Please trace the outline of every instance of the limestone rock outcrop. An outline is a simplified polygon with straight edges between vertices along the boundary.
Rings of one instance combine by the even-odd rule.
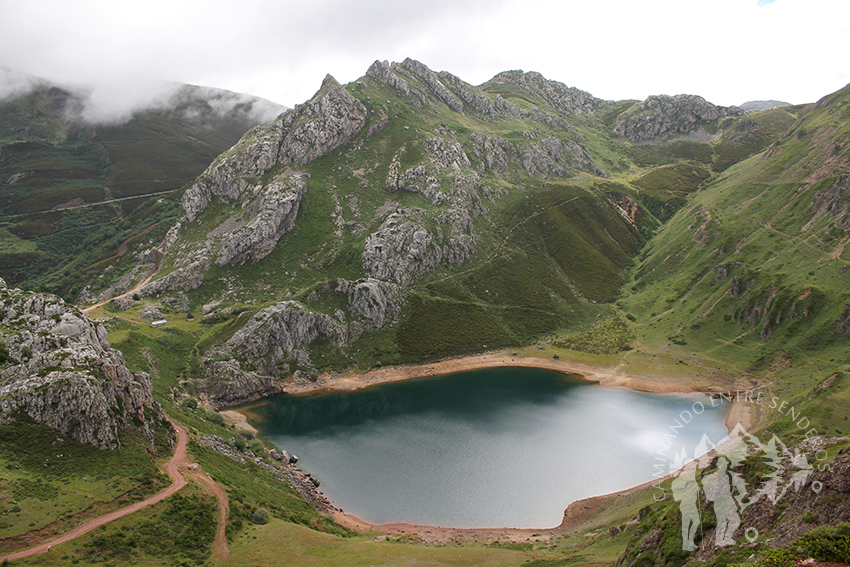
[[[255,261],[264,257],[274,249],[281,236],[293,228],[300,204],[307,190],[307,183],[301,176],[278,178],[265,187],[257,201],[243,213],[242,219],[251,219],[241,227],[227,233],[223,238],[223,245],[216,261],[217,265],[233,264],[241,265],[249,261]]]
[[[226,342],[229,351],[255,364],[258,368],[279,362],[285,354],[290,354],[296,349],[312,342],[320,336],[326,337],[334,344],[340,344],[346,340],[346,328],[329,316],[311,311],[301,303],[294,301],[283,301],[262,310],[256,314]],[[273,369],[267,368],[270,374]],[[266,360],[267,355],[271,360]]]
[[[392,72],[390,63],[387,61],[375,61],[367,71],[367,75],[373,77],[383,83],[399,91],[404,95],[408,95],[411,90],[407,81]]]
[[[407,57],[400,65],[400,67],[410,72],[425,83],[438,99],[457,112],[462,113],[464,109],[463,102],[443,84],[437,74],[420,62]]]
[[[169,291],[187,291],[199,287],[211,265],[239,265],[260,260],[273,250],[282,236],[292,228],[308,186],[306,178],[288,167],[271,180],[263,181],[262,177],[279,164],[304,165],[343,144],[360,131],[366,122],[367,112],[365,106],[328,74],[321,88],[311,100],[282,114],[272,123],[252,129],[231,149],[220,156],[212,164],[183,195],[182,202],[185,214],[167,234],[162,249],[174,259],[175,270],[152,282],[139,291],[140,296],[150,296]],[[225,203],[240,211],[207,233],[205,238],[188,242],[181,240],[181,235],[191,228],[213,200]]]
[[[558,111],[568,115],[578,115],[592,113],[606,104],[607,102],[577,88],[569,87],[562,83],[547,79],[541,74],[537,72],[525,72],[518,70],[499,73],[484,85],[508,84],[521,87],[540,97]]]
[[[604,176],[603,172],[596,166],[587,150],[572,141],[565,143],[558,138],[550,137],[528,145],[522,149],[520,158],[523,168],[532,176],[546,178],[552,176],[561,177],[570,172],[581,171],[591,172],[597,175]]]
[[[743,116],[744,111],[737,107],[725,107],[717,106],[696,95],[660,95],[649,97],[644,101],[636,105],[621,115],[616,122],[614,130],[615,134],[625,137],[634,142],[644,141],[663,136],[679,134],[687,134],[694,131],[707,122],[728,116]]]
[[[0,326],[4,330],[0,339],[0,415],[9,416],[22,412],[35,421],[61,431],[78,441],[106,449],[115,449],[120,446],[119,433],[122,428],[136,429],[152,441],[151,424],[162,419],[161,408],[152,400],[152,384],[150,376],[143,373],[133,374],[128,370],[120,353],[110,348],[104,327],[93,323],[86,315],[54,296],[7,288],[0,279]]]
[[[257,185],[256,180],[278,163],[301,166],[327,153],[347,141],[362,128],[366,121],[367,112],[365,106],[344,89],[334,78],[328,75],[325,79],[321,88],[311,100],[284,113],[271,123],[252,129],[232,148],[217,159],[184,194],[182,201],[187,220],[193,221],[215,197],[229,204],[241,200],[248,189]]]
[[[387,322],[394,319],[399,315],[405,296],[403,288],[391,283],[371,278],[367,278],[356,282],[349,282],[345,280],[338,280],[337,292],[345,293],[350,307],[353,312],[369,321],[374,328],[381,328]]]

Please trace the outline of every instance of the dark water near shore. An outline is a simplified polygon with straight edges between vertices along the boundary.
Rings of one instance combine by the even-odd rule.
[[[274,397],[254,412],[264,420],[256,424],[262,435],[279,447],[300,456],[300,465],[322,482],[321,489],[339,507],[372,523],[400,522],[461,527],[552,527],[560,523],[565,508],[573,500],[624,489],[653,479],[658,452],[672,440],[673,446],[665,455],[685,449],[690,457],[705,433],[715,443],[726,435],[724,420],[727,405],[712,408],[705,396],[642,393],[593,385],[553,371],[523,368],[496,368],[383,385],[356,392]],[[687,426],[671,431],[684,410],[693,418]],[[706,410],[697,416],[692,405],[702,400]]]

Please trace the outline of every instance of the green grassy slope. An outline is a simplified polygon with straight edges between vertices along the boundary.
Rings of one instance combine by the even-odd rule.
[[[94,294],[128,271],[134,262],[125,256],[128,250],[157,246],[178,214],[180,190],[190,182],[220,153],[229,147],[257,122],[244,102],[223,113],[210,106],[221,92],[185,86],[168,107],[137,111],[124,122],[93,125],[81,119],[85,96],[44,83],[27,94],[0,102],[0,229],[4,236],[0,257],[0,274],[10,283],[75,299],[87,284]]]
[[[816,388],[836,372],[842,378],[850,368],[847,319],[850,306],[850,257],[845,249],[850,233],[847,210],[850,117],[850,89],[845,88],[807,109],[786,135],[764,152],[734,166],[693,197],[662,229],[643,251],[622,301],[623,309],[640,323],[640,339],[645,347],[672,352],[691,352],[734,374],[746,371],[773,383],[775,389],[806,403],[821,430],[850,433],[846,422],[834,412],[848,402],[845,387],[834,381],[830,391]]]

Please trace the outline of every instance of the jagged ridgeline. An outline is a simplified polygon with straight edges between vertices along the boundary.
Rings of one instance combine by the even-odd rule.
[[[770,145],[779,126],[794,119],[787,110],[776,109],[776,119],[751,119],[745,127],[741,109],[717,107],[696,96],[657,96],[644,101],[609,102],[536,74],[509,70],[478,87],[409,59],[401,63],[375,62],[363,78],[343,87],[329,75],[313,99],[250,131],[231,149],[218,157],[182,196],[184,215],[165,238],[163,259],[155,279],[119,308],[155,298],[174,309],[197,312],[214,329],[195,352],[206,379],[197,387],[222,404],[275,391],[283,378],[301,379],[321,369],[401,363],[528,343],[544,333],[581,328],[609,310],[623,283],[623,270],[659,225],[682,205],[686,196],[726,166]]]

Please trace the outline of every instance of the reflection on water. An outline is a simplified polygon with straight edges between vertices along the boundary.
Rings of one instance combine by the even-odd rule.
[[[691,455],[704,433],[715,442],[727,434],[723,422],[725,407],[708,408],[699,415],[691,412],[688,426],[671,430],[682,412],[691,410],[699,396],[649,394],[592,385],[552,371],[522,368],[498,368],[385,385],[349,393],[327,393],[302,397],[278,396],[255,410],[264,422],[256,424],[261,433],[277,446],[300,456],[302,467],[321,480],[324,492],[340,507],[372,523],[402,522],[463,527],[550,527],[560,523],[564,508],[574,500],[625,488],[653,479],[657,455],[675,433],[674,446],[664,455],[684,449]]]

